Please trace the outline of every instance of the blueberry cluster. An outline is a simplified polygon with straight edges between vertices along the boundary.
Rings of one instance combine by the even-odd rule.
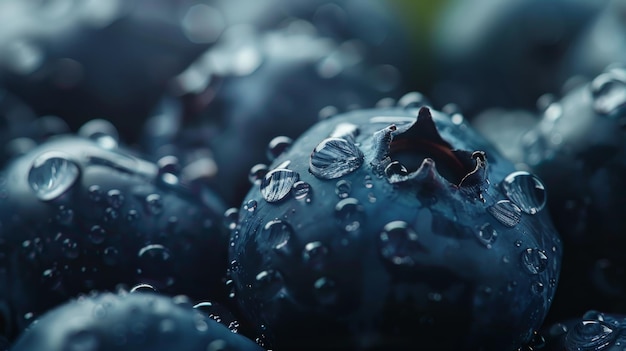
[[[445,0],[0,0],[0,351],[436,350],[473,351],[614,351],[626,349],[626,215],[626,6],[623,0]]]

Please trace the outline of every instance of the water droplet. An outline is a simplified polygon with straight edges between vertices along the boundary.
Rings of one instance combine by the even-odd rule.
[[[331,305],[336,303],[338,298],[338,291],[335,282],[325,277],[323,277],[316,280],[314,284],[314,293],[317,300],[320,304],[325,305]]]
[[[365,219],[364,209],[358,200],[354,198],[347,198],[338,202],[335,207],[335,217],[340,228],[346,232],[357,232],[361,227]]]
[[[398,106],[407,109],[418,108],[428,104],[428,101],[424,95],[418,92],[409,92],[400,98],[397,103]]]
[[[256,275],[256,286],[259,291],[259,297],[264,300],[269,300],[276,296],[283,287],[284,285],[283,278],[279,271],[272,270],[264,270]]]
[[[138,274],[151,282],[149,283],[157,288],[167,287],[173,284],[173,277],[167,272],[170,272],[170,261],[171,255],[169,250],[161,244],[150,244],[140,249],[137,255],[139,260],[138,269]]]
[[[392,178],[395,176],[405,176],[409,173],[405,166],[398,161],[393,161],[387,165],[384,170],[385,174],[388,178]]]
[[[514,242],[514,246],[517,247],[521,247],[522,243],[522,241],[521,240],[517,240]]]
[[[321,270],[324,264],[329,251],[327,247],[322,243],[318,241],[310,242],[305,245],[303,252],[303,259],[304,263],[310,267],[315,270]]]
[[[84,124],[78,131],[79,135],[94,141],[101,147],[109,150],[117,148],[119,140],[119,135],[117,130],[111,122],[103,119],[93,119]]]
[[[260,185],[260,193],[267,202],[277,202],[285,198],[290,193],[293,186],[299,179],[299,173],[286,169],[276,169],[267,173]]]
[[[62,243],[62,250],[65,256],[69,259],[74,259],[78,257],[80,252],[79,247],[77,242],[69,238],[65,238]]]
[[[267,156],[270,161],[274,160],[282,154],[286,152],[291,146],[294,140],[286,136],[279,136],[274,138],[269,142],[267,152]]]
[[[533,293],[538,295],[543,293],[545,286],[544,288],[544,284],[538,281],[536,281],[531,284],[531,290]]]
[[[344,199],[348,197],[349,197],[351,189],[351,183],[345,180],[341,180],[336,183],[335,192],[339,198]]]
[[[231,230],[235,229],[239,220],[239,210],[236,208],[231,208],[227,210],[226,210],[223,217],[224,217],[224,225],[227,229]]]
[[[330,136],[332,138],[340,138],[352,141],[353,143],[360,132],[358,126],[354,124],[350,123],[339,123],[335,128]]]
[[[522,213],[521,209],[514,204],[508,200],[501,200],[492,206],[488,207],[487,211],[502,224],[508,227],[515,227],[519,223],[521,219]]]
[[[265,223],[267,224],[264,227],[266,242],[272,249],[277,250],[285,250],[289,240],[293,234],[293,230],[290,224],[284,221],[277,219]]]
[[[107,247],[103,252],[103,260],[105,264],[112,266],[116,264],[118,259],[119,251],[114,247]]]
[[[103,197],[103,193],[99,186],[97,185],[93,185],[88,188],[88,196],[91,201],[95,203],[98,203],[102,201]]]
[[[157,292],[157,289],[152,286],[153,285],[145,284],[140,284],[135,286],[130,289],[130,293],[153,293]]]
[[[47,152],[36,158],[32,165],[28,175],[28,181],[35,194],[40,200],[45,201],[56,199],[67,191],[75,184],[79,177],[80,173],[78,165],[62,154],[55,152]]]
[[[292,193],[295,198],[299,200],[306,200],[304,201],[309,202],[311,201],[312,189],[310,184],[303,181],[298,181],[296,182],[295,182],[292,188]]]
[[[112,189],[107,192],[107,199],[108,203],[111,207],[116,209],[119,208],[123,205],[125,198],[124,200],[124,196],[119,189]]]
[[[340,138],[329,138],[322,141],[313,151],[310,158],[310,170],[314,176],[323,179],[335,179],[350,173],[358,169],[363,164],[364,156],[360,149],[353,142]]]
[[[63,225],[68,225],[72,223],[74,216],[74,211],[71,209],[66,207],[66,206],[60,205],[58,211],[56,218],[59,223]]]
[[[133,222],[137,220],[139,218],[139,214],[137,210],[132,209],[130,210],[129,210],[126,216],[126,220],[129,222]]]
[[[494,227],[489,223],[484,223],[479,229],[476,233],[478,239],[480,243],[484,245],[488,248],[491,248],[497,237],[497,233]]]
[[[163,203],[160,195],[158,194],[151,194],[147,196],[146,195],[145,202],[146,209],[148,213],[153,215],[157,215],[161,213],[163,209]]]
[[[417,254],[424,251],[423,246],[419,243],[417,234],[405,221],[394,221],[386,224],[379,236],[380,253],[383,257],[394,265],[407,266],[411,266],[415,264],[414,257]]]
[[[548,258],[545,252],[541,250],[534,248],[528,248],[522,252],[522,262],[527,271],[532,274],[538,274],[542,272],[547,268],[548,262]]]
[[[245,210],[251,213],[255,211],[258,205],[256,200],[252,199],[248,201],[247,201],[245,205],[244,206],[244,210]]]
[[[611,73],[606,73],[600,75],[593,80],[591,84],[591,92],[594,100],[593,103],[594,110],[598,113],[604,115],[609,115],[621,108],[626,106],[626,81]]]
[[[530,214],[535,214],[543,209],[547,201],[546,192],[544,185],[537,177],[527,172],[520,171],[509,174],[502,182],[502,187],[506,196],[524,212]]]
[[[584,320],[579,323],[568,332],[565,338],[565,345],[567,350],[586,351],[599,351],[607,349],[611,347],[618,336],[614,329],[614,327],[605,322],[597,320]]]

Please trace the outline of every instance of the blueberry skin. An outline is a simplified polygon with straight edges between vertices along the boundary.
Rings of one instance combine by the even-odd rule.
[[[272,348],[293,349],[300,344],[311,348],[334,347],[345,349],[400,349],[423,345],[429,349],[454,350],[514,350],[530,339],[533,331],[541,325],[551,303],[559,274],[562,251],[560,240],[547,214],[537,200],[546,196],[541,187],[524,189],[535,194],[517,191],[507,198],[500,182],[516,170],[456,115],[452,117],[424,107],[419,110],[411,107],[353,111],[318,123],[302,135],[289,149],[272,163],[271,169],[247,195],[239,212],[239,223],[231,235],[230,272],[235,284],[237,300]]]
[[[456,103],[470,117],[487,108],[495,107],[510,108],[533,108],[538,97],[545,93],[557,93],[571,74],[562,75],[574,43],[601,10],[605,1],[567,0],[547,1],[507,1],[481,0],[477,1],[453,1],[443,13],[434,32],[435,65],[440,78],[430,95],[435,103],[440,104],[451,102]]]
[[[570,91],[558,100],[545,104],[545,109],[516,133],[517,137],[501,138],[501,129],[488,127],[494,119],[519,119],[517,115],[511,118],[511,113],[491,116],[483,121],[481,131],[517,164],[538,174],[550,190],[549,210],[558,231],[562,234],[566,250],[561,278],[561,288],[557,294],[549,319],[553,322],[563,319],[575,317],[590,309],[606,310],[618,313],[626,313],[626,300],[624,300],[626,263],[621,248],[625,244],[626,220],[623,215],[626,199],[624,195],[626,171],[626,139],[624,135],[624,124],[626,120],[626,70],[615,66],[589,82]],[[580,291],[581,284],[588,287]]]
[[[257,351],[263,350],[252,341],[234,333],[190,306],[178,304],[170,298],[156,294],[146,293],[120,294],[101,293],[87,297],[80,297],[47,313],[24,332],[11,348],[15,351],[38,350],[49,350],[90,349],[102,351],[121,351],[125,350],[146,351],[163,351],[170,350],[193,351],[218,350]]]
[[[137,131],[168,86],[168,81],[181,71],[212,43],[192,41],[183,21],[191,5],[191,1],[138,0],[124,1],[68,1],[48,3],[9,0],[0,5],[0,10],[3,14],[0,29],[4,34],[0,39],[0,48],[4,54],[0,69],[0,79],[9,90],[25,100],[41,115],[57,115],[63,117],[74,130],[91,118],[107,118],[116,124],[124,138],[130,141],[138,136]]]
[[[626,316],[622,314],[608,313],[603,313],[595,310],[591,310],[584,313],[582,317],[578,317],[545,326],[539,334],[544,341],[540,348],[530,349],[528,350],[557,351],[579,351],[584,350],[607,351],[616,351],[623,350],[623,346],[626,341],[626,336],[623,334],[626,327]]]
[[[360,106],[372,106],[383,97],[399,97],[403,84],[399,71],[394,66],[370,64],[354,45],[307,33],[284,29],[261,34],[248,31],[238,32],[226,37],[203,55],[201,59],[179,77],[178,83],[182,89],[191,88],[188,78],[193,82],[200,78],[205,79],[206,85],[200,88],[201,93],[192,93],[185,96],[178,106],[166,113],[157,113],[147,125],[143,140],[147,153],[158,157],[176,150],[183,163],[193,150],[210,149],[217,167],[217,173],[207,181],[231,206],[238,206],[249,188],[248,173],[253,165],[267,162],[267,145],[277,135],[295,138],[320,119],[320,110],[342,111]],[[179,125],[155,131],[154,125],[171,124],[174,119]],[[240,57],[245,53],[252,58],[243,65]],[[213,62],[213,67],[206,68],[207,62]],[[162,132],[168,133],[170,137],[164,137]]]
[[[97,141],[74,136],[64,136],[55,138],[13,161],[4,169],[0,190],[2,197],[0,219],[3,229],[0,238],[0,270],[3,281],[0,294],[4,305],[2,323],[5,327],[2,333],[11,336],[26,326],[32,318],[80,293],[96,290],[111,290],[120,284],[128,287],[141,283],[148,283],[164,294],[184,294],[197,299],[225,300],[226,290],[222,283],[226,268],[228,236],[223,229],[222,218],[224,208],[208,190],[198,187],[170,168],[158,166],[135,156],[126,150],[114,147],[106,137]]]

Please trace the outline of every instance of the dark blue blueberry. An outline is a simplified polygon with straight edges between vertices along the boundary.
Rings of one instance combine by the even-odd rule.
[[[622,250],[626,240],[626,218],[623,210],[626,205],[626,141],[624,130],[626,123],[626,70],[616,66],[608,69],[593,80],[568,92],[559,100],[549,100],[537,118],[524,117],[527,121],[506,133],[497,125],[498,121],[505,124],[509,121],[521,121],[520,113],[495,113],[478,119],[480,130],[521,168],[531,169],[539,175],[550,190],[551,197],[548,206],[556,227],[563,236],[565,248],[562,283],[553,307],[551,320],[571,318],[589,309],[597,309],[626,313],[625,291],[626,263]]]
[[[215,351],[222,350],[245,351],[262,351],[260,347],[252,341],[234,333],[214,320],[189,305],[178,303],[177,300],[155,294],[145,293],[121,294],[103,293],[85,297],[80,297],[45,314],[26,330],[14,344],[12,350],[19,351],[44,350],[55,351],[80,350],[117,351],[131,350],[136,351]]]
[[[4,326],[3,334],[12,334],[26,326],[32,318],[78,294],[96,290],[112,290],[118,285],[132,286],[141,283],[150,284],[164,294],[186,294],[193,298],[219,300],[227,294],[222,283],[226,268],[228,238],[222,227],[223,206],[215,196],[183,170],[177,173],[167,159],[157,164],[140,159],[125,149],[118,148],[116,139],[109,134],[88,133],[92,137],[64,136],[54,138],[12,161],[4,170],[0,179],[0,280],[0,300],[9,307],[1,309],[0,326]]]
[[[538,339],[543,339],[544,343],[539,347],[524,349],[530,351],[538,350],[543,351],[622,351],[626,341],[626,336],[624,332],[626,328],[626,316],[612,313],[603,313],[593,310],[591,310],[578,317],[544,326],[538,335]]]
[[[435,65],[440,77],[431,94],[436,103],[455,102],[470,116],[488,107],[532,107],[538,97],[545,93],[558,93],[562,85],[570,76],[562,77],[562,70],[573,44],[599,11],[605,1],[567,0],[547,1],[529,0],[500,1],[488,0],[471,1],[453,1],[437,23],[433,42],[435,46]]]
[[[391,65],[370,65],[357,44],[349,42],[339,43],[330,39],[310,34],[296,24],[287,29],[260,34],[243,27],[234,27],[222,36],[222,40],[177,78],[180,90],[187,93],[182,102],[171,101],[148,123],[144,140],[149,153],[159,157],[177,150],[183,164],[212,158],[217,167],[214,174],[205,174],[208,181],[230,205],[238,205],[250,186],[247,173],[256,164],[266,162],[267,146],[276,135],[294,138],[320,119],[348,109],[363,106],[372,106],[380,99],[387,96],[399,96],[402,83],[399,71]],[[284,139],[278,141],[272,153],[287,146]]]
[[[449,115],[415,104],[402,108],[385,108],[355,111],[330,118],[315,125],[294,142],[288,151],[277,157],[259,183],[248,193],[239,212],[239,223],[231,233],[230,270],[236,289],[235,296],[268,345],[277,349],[296,349],[303,344],[315,348],[334,347],[344,349],[405,349],[421,345],[430,350],[513,350],[530,340],[550,308],[559,275],[562,250],[560,240],[545,209],[546,190],[537,176],[519,171],[476,134],[458,114]]]

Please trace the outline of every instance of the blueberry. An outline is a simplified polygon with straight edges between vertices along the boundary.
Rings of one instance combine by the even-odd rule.
[[[546,341],[542,348],[535,348],[535,350],[550,351],[614,351],[623,350],[623,345],[626,340],[624,333],[626,326],[626,316],[618,314],[607,313],[603,313],[593,310],[589,310],[582,316],[545,326],[542,330],[541,336]]]
[[[550,321],[571,318],[592,308],[622,313],[626,313],[625,286],[626,264],[621,248],[625,243],[626,221],[622,210],[626,204],[624,192],[626,175],[624,126],[626,121],[626,68],[611,67],[591,81],[570,91],[559,100],[544,100],[544,107],[537,118],[529,118],[506,138],[501,129],[493,124],[494,119],[519,120],[520,113],[510,114],[495,114],[481,118],[480,130],[522,168],[530,169],[539,175],[551,192],[551,199],[548,206],[556,227],[563,236],[565,252],[561,286],[551,313]],[[577,288],[582,285],[589,287],[581,291]]]
[[[121,294],[102,293],[91,296],[82,297],[67,303],[45,314],[23,333],[13,346],[12,350],[18,351],[35,350],[48,350],[52,351],[79,350],[120,351],[124,350],[143,351],[164,351],[168,350],[195,351],[209,351],[226,350],[249,351],[262,349],[252,341],[234,333],[217,322],[188,305],[177,304],[175,300],[155,294],[147,293]]]
[[[184,171],[176,172],[173,158],[163,160],[158,164],[146,161],[117,146],[115,139],[106,133],[90,133],[91,138],[67,135],[52,139],[13,161],[4,169],[0,183],[0,221],[2,228],[0,239],[0,300],[10,306],[9,310],[3,310],[0,325],[5,327],[1,334],[11,334],[23,328],[32,318],[78,294],[96,290],[110,290],[119,285],[131,286],[145,282],[165,294],[186,294],[193,298],[206,298],[218,301],[227,294],[222,282],[226,268],[228,238],[220,221],[225,208],[209,190],[201,186]]]
[[[239,212],[239,223],[231,234],[230,273],[234,281],[236,298],[268,344],[277,349],[295,349],[304,344],[314,348],[369,349],[405,349],[421,345],[428,349],[459,350],[514,350],[530,339],[543,320],[552,301],[559,274],[562,251],[560,240],[545,210],[546,190],[539,177],[517,170],[469,127],[459,114],[447,115],[415,102],[404,107],[360,110],[332,117],[313,126],[276,159],[257,185],[248,193]]]
[[[139,0],[123,1],[77,1],[27,2],[10,0],[0,3],[0,30],[4,34],[0,39],[0,50],[3,54],[0,66],[0,79],[8,89],[25,100],[41,115],[57,115],[63,117],[73,130],[91,118],[107,118],[115,122],[123,135],[129,138],[136,138],[139,127],[167,87],[168,82],[212,43],[192,41],[188,21],[185,16],[190,9],[190,1]]]
[[[383,97],[398,95],[402,85],[400,72],[390,65],[370,65],[352,43],[338,43],[330,39],[288,29],[259,34],[237,27],[224,34],[221,41],[211,49],[197,62],[179,76],[177,81],[182,91],[195,94],[185,96],[182,102],[171,102],[148,123],[144,141],[149,154],[160,156],[172,152],[172,148],[177,149],[184,164],[197,160],[211,158],[199,155],[212,155],[217,167],[216,174],[207,174],[208,183],[231,205],[238,205],[249,188],[248,170],[255,165],[266,161],[266,147],[277,134],[293,139],[317,121],[320,115],[324,117],[357,106],[372,106]]]
[[[475,1],[453,1],[437,23],[434,31],[435,65],[440,79],[434,87],[431,95],[436,103],[453,102],[458,104],[470,117],[488,107],[532,107],[537,98],[543,93],[558,93],[561,86],[569,76],[563,77],[562,72],[573,44],[607,1],[561,0],[547,2],[534,0],[526,1],[507,1],[479,0]]]

